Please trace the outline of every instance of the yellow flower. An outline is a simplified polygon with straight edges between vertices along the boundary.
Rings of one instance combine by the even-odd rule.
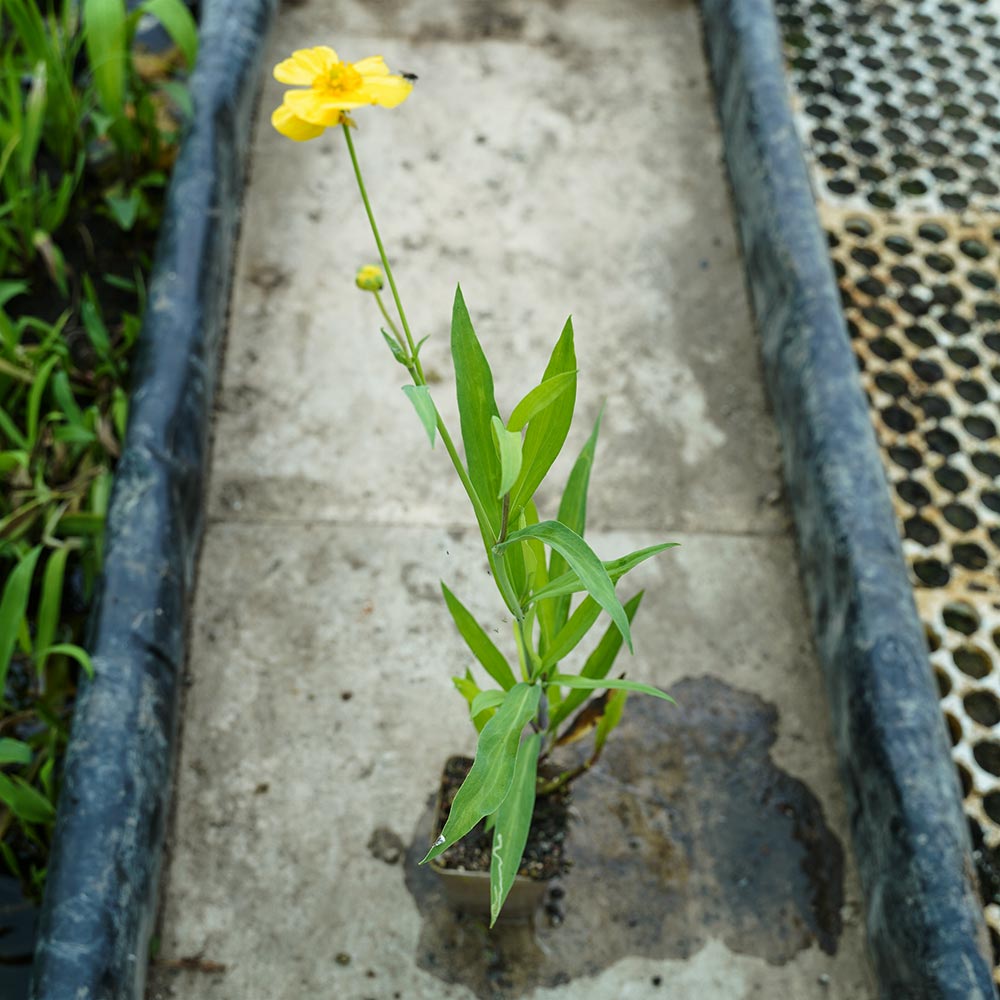
[[[358,270],[356,276],[356,284],[359,289],[370,291],[378,291],[383,288],[384,278],[382,270],[378,267],[374,265],[365,265]]]
[[[406,99],[412,89],[412,83],[400,76],[392,75],[381,56],[368,57],[354,64],[340,61],[335,51],[329,47],[319,46],[295,51],[291,58],[283,60],[273,69],[274,77],[280,82],[306,88],[286,91],[283,103],[272,115],[272,125],[283,135],[296,141],[304,141],[317,137],[329,128],[350,120],[345,112],[367,105],[396,106]]]

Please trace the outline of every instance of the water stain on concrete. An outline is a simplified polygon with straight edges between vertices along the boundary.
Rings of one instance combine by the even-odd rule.
[[[598,769],[577,783],[568,853],[574,867],[567,877],[552,883],[544,913],[530,926],[500,927],[491,933],[482,922],[450,912],[432,871],[416,865],[429,843],[430,806],[420,820],[405,859],[405,880],[423,915],[417,958],[419,966],[446,982],[463,984],[481,998],[517,997],[537,987],[551,987],[596,974],[626,956],[681,959],[694,955],[709,939],[721,939],[730,950],[782,965],[813,944],[834,955],[841,931],[844,855],[839,839],[827,828],[820,802],[805,784],[778,768],[770,757],[778,719],[776,708],[754,695],[734,688],[713,677],[687,678],[669,689],[679,708],[634,695]]]

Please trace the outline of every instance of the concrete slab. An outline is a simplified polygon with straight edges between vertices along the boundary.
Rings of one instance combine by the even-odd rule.
[[[281,17],[272,47],[274,61],[297,47],[331,41],[347,59],[377,52],[420,78],[415,96],[397,112],[359,114],[359,152],[416,329],[433,334],[423,356],[442,379],[435,400],[456,428],[446,334],[455,282],[460,280],[496,374],[500,407],[509,409],[537,376],[567,313],[573,312],[581,371],[577,425],[553,480],[559,487],[604,398],[608,406],[591,489],[591,543],[606,558],[661,539],[683,543],[633,574],[646,589],[628,675],[673,688],[682,709],[632,698],[618,741],[579,792],[571,845],[577,867],[534,938],[485,938],[480,928],[448,917],[413,857],[427,841],[427,803],[446,755],[473,749],[473,731],[448,678],[470,662],[438,596],[443,577],[503,645],[510,637],[463,497],[440,447],[430,453],[380,336],[373,302],[353,288],[353,268],[374,258],[339,135],[292,148],[265,121],[281,90],[267,85],[255,145],[216,438],[210,519],[201,566],[170,862],[164,884],[161,963],[152,967],[149,998],[582,997],[874,998],[827,719],[779,484],[776,437],[766,410],[694,5],[683,2],[397,2],[294,6]],[[539,497],[544,513],[555,513],[552,491]]]
[[[508,411],[538,378],[567,315],[573,314],[581,376],[578,419],[567,455],[576,454],[605,399],[605,490],[594,502],[594,524],[747,532],[784,530],[784,512],[767,500],[780,490],[776,438],[761,392],[757,351],[747,306],[693,4],[574,4],[557,14],[545,4],[414,3],[391,5],[374,19],[367,4],[338,4],[336,12],[306,5],[283,16],[272,49],[275,60],[294,48],[332,39],[345,59],[383,51],[393,66],[419,74],[416,92],[400,110],[357,115],[359,156],[415,331],[432,336],[424,350],[425,366],[443,378],[435,401],[454,425],[448,332],[456,283],[460,283],[494,370],[501,409]],[[387,459],[420,446],[421,433],[399,388],[403,381],[379,334],[375,304],[353,287],[354,268],[377,258],[341,138],[336,132],[294,148],[266,123],[284,88],[270,80],[263,94],[232,314],[236,333],[230,340],[218,421],[211,510],[215,517],[362,519],[465,523],[466,501],[439,454],[431,476],[415,463],[399,465]]]

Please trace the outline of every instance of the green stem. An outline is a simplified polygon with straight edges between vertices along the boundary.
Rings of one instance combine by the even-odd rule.
[[[416,353],[415,345],[389,262],[374,216],[363,179],[348,124],[344,123],[342,127],[361,196],[380,257],[405,334],[410,354],[414,360],[415,376],[414,382],[419,385],[426,384],[421,365]]]
[[[406,347],[402,336],[394,321],[386,309],[381,296],[376,289],[373,293],[379,308],[389,328],[392,332],[401,350],[406,354]]]

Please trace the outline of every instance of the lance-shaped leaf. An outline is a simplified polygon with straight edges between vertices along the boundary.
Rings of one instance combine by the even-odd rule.
[[[473,766],[455,797],[442,833],[423,859],[422,864],[438,856],[467,833],[484,817],[496,811],[507,797],[512,783],[521,732],[537,710],[541,692],[541,686],[519,683],[508,692],[504,702],[480,734]]]
[[[480,691],[473,700],[470,706],[470,714],[474,716],[486,710],[493,708],[498,708],[504,701],[506,697],[506,692],[499,690],[491,689],[484,691]]]
[[[591,471],[593,464],[603,412],[603,407],[597,418],[591,435],[581,451],[568,478],[560,503],[557,519],[582,537],[585,535],[587,502],[587,496]],[[568,593],[557,596],[553,606],[552,616],[554,628],[559,629],[565,624],[569,611],[570,602]],[[567,571],[568,567],[564,559],[557,551],[552,551],[549,567],[549,579],[554,580]]]
[[[506,690],[512,689],[517,682],[506,659],[472,615],[442,581],[441,586],[446,604],[461,635],[477,659],[491,677]]]
[[[564,392],[574,386],[577,372],[563,372],[543,381],[529,392],[515,407],[508,422],[507,426],[510,431],[519,431],[534,417],[553,402]]]
[[[586,661],[579,676],[593,678],[603,678],[609,673],[622,646],[622,636],[613,623],[607,629],[597,645]],[[582,689],[573,690],[560,702],[552,697],[557,689],[553,689],[549,696],[550,712],[549,730],[553,731],[578,707],[587,699],[587,691]],[[645,592],[640,591],[624,604],[629,621],[633,620]]]
[[[42,550],[40,546],[36,546],[21,558],[8,577],[0,601],[0,693],[3,692],[9,666],[27,607],[35,567]]]
[[[430,396],[429,388],[425,385],[408,385],[401,387],[413,405],[422,423],[430,441],[432,447],[434,446],[437,420],[437,412],[434,404]]]
[[[459,286],[454,303],[451,333],[451,350],[454,364],[461,431],[469,476],[484,507],[494,532],[500,529],[500,506],[497,498],[500,484],[500,466],[493,443],[492,428],[492,416],[499,416],[495,400],[492,373],[485,355],[475,333]]]
[[[550,683],[574,689],[592,690],[603,689],[634,691],[650,695],[677,704],[674,698],[659,689],[653,686],[639,682],[616,678],[608,679],[589,678],[576,675],[570,675],[554,674],[549,679]]]
[[[470,707],[470,716],[477,732],[481,732],[487,722],[493,715],[496,709],[489,709],[476,713],[472,712],[472,706],[476,696],[482,693],[470,670],[466,669],[465,677],[455,676],[451,678],[454,685],[466,700]]]
[[[597,620],[602,609],[592,597],[588,596],[573,613],[567,622],[555,637],[542,658],[542,667],[545,669],[565,658],[577,646]]]
[[[511,515],[516,514],[531,498],[561,450],[571,424],[576,394],[576,359],[574,347],[572,321],[568,319],[551,355],[541,383],[564,374],[569,374],[569,386],[564,389],[528,423],[524,441],[522,469],[517,482],[511,492]]]
[[[498,499],[502,498],[513,486],[521,469],[522,459],[522,441],[520,433],[507,430],[498,416],[493,416],[491,422],[491,428],[495,447],[500,461],[501,471]]]
[[[679,543],[662,543],[639,550],[617,559],[604,562],[603,565],[612,581],[615,582],[632,569],[659,552],[672,547],[676,547]],[[545,587],[541,588],[531,596],[531,600],[539,600],[571,594],[588,589],[575,571],[571,570],[551,580]]]
[[[536,733],[528,736],[519,746],[510,791],[497,811],[492,846],[490,877],[491,905],[491,927],[495,924],[505,900],[514,882],[527,840],[535,804],[537,765],[542,735]]]
[[[405,366],[407,362],[407,358],[405,352],[396,338],[388,333],[384,328],[380,328],[381,333],[396,361]]]
[[[11,738],[0,738],[0,766],[11,763],[25,765],[30,764],[33,759],[33,751],[29,745],[19,740]]]
[[[600,606],[608,612],[631,650],[631,639],[628,619],[614,589],[614,584],[602,562],[582,538],[566,526],[557,521],[547,521],[533,525],[529,525],[511,534],[504,542],[493,547],[497,553],[513,542],[532,537],[538,538],[562,555],[588,592]]]

